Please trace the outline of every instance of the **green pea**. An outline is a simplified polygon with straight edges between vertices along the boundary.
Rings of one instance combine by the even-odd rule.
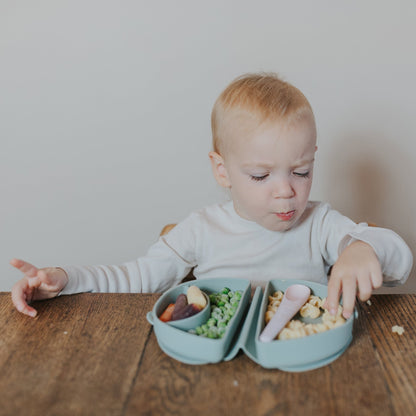
[[[215,327],[217,323],[217,320],[214,318],[210,318],[207,322],[207,324],[208,328]]]
[[[208,334],[207,334],[209,338],[217,338],[218,334],[218,329],[215,327],[211,327],[208,332]]]
[[[221,339],[225,334],[226,330],[226,327],[220,327],[218,330],[218,335]]]
[[[226,302],[228,302],[228,295],[224,294],[222,295],[221,296],[221,301]]]

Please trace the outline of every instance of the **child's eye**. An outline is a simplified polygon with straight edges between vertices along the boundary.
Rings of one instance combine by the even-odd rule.
[[[306,172],[294,172],[294,175],[298,177],[304,178],[308,178],[310,176],[310,172],[308,171]]]
[[[265,180],[269,175],[270,174],[266,174],[264,175],[259,176],[251,175],[250,174],[250,178],[253,180],[258,182],[261,181]]]

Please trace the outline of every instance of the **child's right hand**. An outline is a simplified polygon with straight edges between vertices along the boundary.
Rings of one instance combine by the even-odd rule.
[[[35,318],[37,311],[28,304],[33,301],[52,298],[58,295],[68,283],[68,277],[66,273],[63,269],[53,267],[40,269],[22,260],[16,259],[11,259],[10,264],[18,269],[26,275],[13,286],[11,295],[13,304],[19,312]]]

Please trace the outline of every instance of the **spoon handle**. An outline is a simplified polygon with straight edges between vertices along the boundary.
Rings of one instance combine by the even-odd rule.
[[[270,321],[263,330],[259,338],[261,342],[269,342],[273,340],[285,326],[297,313],[307,300],[310,294],[310,290],[308,287],[301,285],[292,285],[287,289],[280,305]]]

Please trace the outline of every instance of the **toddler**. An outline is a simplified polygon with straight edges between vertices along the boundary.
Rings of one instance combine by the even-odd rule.
[[[411,270],[413,259],[409,248],[399,236],[390,230],[355,223],[324,203],[309,201],[316,148],[316,126],[311,106],[303,94],[295,87],[281,80],[275,74],[249,74],[236,79],[224,90],[215,103],[212,114],[213,150],[209,155],[214,176],[219,185],[229,190],[231,201],[213,205],[194,212],[153,245],[145,256],[118,266],[74,266],[39,269],[22,260],[14,259],[10,263],[26,275],[12,288],[12,299],[16,308],[25,315],[36,316],[36,310],[28,304],[33,300],[46,299],[62,294],[85,292],[161,292],[180,282],[193,267],[195,278],[248,278],[254,286],[261,285],[271,279],[300,279],[328,284],[327,307],[332,314],[336,313],[341,293],[343,300],[343,315],[347,318],[352,314],[357,293],[363,302],[368,299],[374,289],[382,285],[391,286],[405,282]]]

